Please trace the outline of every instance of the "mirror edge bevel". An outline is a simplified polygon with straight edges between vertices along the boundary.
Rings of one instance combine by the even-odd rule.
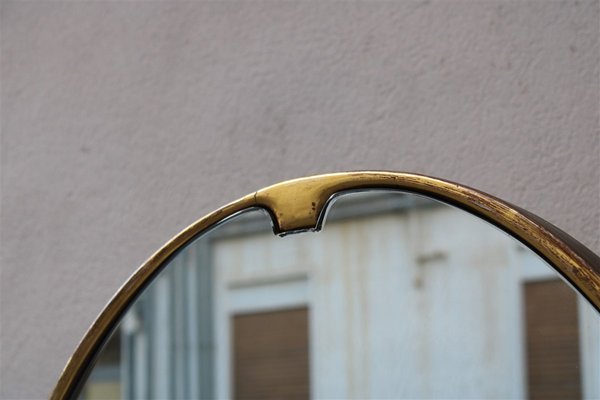
[[[68,399],[74,395],[80,378],[84,376],[95,356],[121,316],[149,282],[179,251],[200,235],[242,211],[253,208],[263,208],[271,217],[274,233],[281,235],[302,231],[319,230],[326,210],[331,199],[340,192],[364,189],[395,189],[424,195],[458,207],[497,226],[531,249],[546,261],[600,312],[600,258],[585,246],[555,226],[535,215],[488,194],[453,182],[418,174],[380,171],[356,171],[312,176],[287,181],[270,186],[232,202],[199,219],[174,237],[142,264],[117,292],[105,307],[88,330],[65,366],[50,396],[51,400]]]

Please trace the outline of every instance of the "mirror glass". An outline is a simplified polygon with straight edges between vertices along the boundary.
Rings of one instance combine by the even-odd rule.
[[[80,399],[157,399],[458,398],[569,398],[600,398],[600,320],[597,312],[556,274],[540,257],[497,228],[461,210],[421,196],[395,191],[370,191],[340,195],[328,211],[323,230],[280,237],[273,235],[269,215],[257,209],[240,214],[194,241],[178,254],[133,304],[105,346],[80,393]]]

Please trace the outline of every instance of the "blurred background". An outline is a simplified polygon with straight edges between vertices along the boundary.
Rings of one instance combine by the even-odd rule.
[[[549,220],[600,253],[599,88],[599,1],[450,1],[364,1],[82,2],[4,1],[0,3],[1,109],[1,176],[0,397],[23,399],[46,398],[80,338],[114,292],[143,261],[173,235],[209,211],[264,186],[298,176],[343,170],[378,169],[419,172],[461,182],[506,199]]]

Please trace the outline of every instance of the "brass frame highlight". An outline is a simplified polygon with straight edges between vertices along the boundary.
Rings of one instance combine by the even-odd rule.
[[[526,211],[480,191],[448,181],[417,174],[373,171],[328,174],[296,179],[270,186],[235,201],[199,219],[168,242],[142,265],[119,290],[93,323],[67,363],[50,397],[54,400],[73,398],[91,366],[97,353],[122,315],[146,286],[175,255],[196,237],[236,214],[250,208],[263,208],[272,216],[274,233],[282,235],[300,231],[320,230],[324,213],[331,198],[335,195],[347,191],[371,189],[394,189],[424,195],[458,207],[495,225],[517,239],[544,259],[553,267],[600,312],[600,258],[580,243],[553,225]]]

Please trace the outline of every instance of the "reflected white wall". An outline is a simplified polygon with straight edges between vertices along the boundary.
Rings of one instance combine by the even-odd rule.
[[[268,234],[216,241],[214,250],[216,338],[216,394],[219,399],[231,396],[231,330],[229,325],[232,313],[262,311],[308,305],[310,318],[311,393],[314,398],[519,398],[526,396],[524,331],[521,292],[526,281],[552,278],[556,276],[537,256],[488,224],[450,208],[443,207],[360,220],[329,223],[322,233],[296,235],[278,239]],[[588,380],[593,378],[594,368],[584,370]],[[280,289],[285,289],[288,296],[298,293],[291,298],[281,295]],[[591,363],[599,364],[598,356]]]

